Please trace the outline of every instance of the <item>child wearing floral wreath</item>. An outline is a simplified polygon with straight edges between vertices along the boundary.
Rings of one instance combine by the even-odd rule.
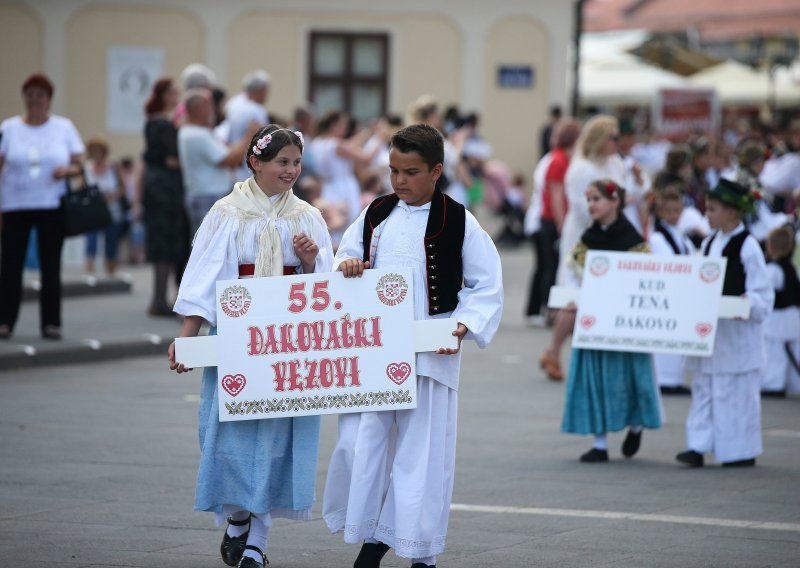
[[[608,462],[607,432],[630,428],[622,445],[622,454],[629,458],[638,453],[644,428],[658,428],[661,424],[661,401],[654,380],[652,358],[650,354],[574,348],[572,354],[567,380],[562,432],[578,434],[593,434],[595,438],[594,446],[580,457],[581,463]],[[566,261],[570,269],[569,276],[579,286],[586,255],[589,250],[604,250],[624,252],[648,252],[649,248],[642,237],[622,213],[625,206],[625,190],[613,181],[599,180],[591,183],[585,191],[590,216],[594,222],[584,233]]]
[[[677,461],[692,467],[703,467],[705,452],[714,452],[715,458],[724,466],[733,467],[754,466],[758,455],[762,454],[760,395],[760,376],[765,362],[762,323],[773,309],[774,291],[770,282],[763,253],[757,241],[746,229],[742,221],[743,215],[754,210],[755,198],[750,189],[722,177],[707,196],[706,215],[714,232],[702,242],[701,251],[704,256],[727,258],[722,295],[746,297],[750,303],[749,319],[718,319],[713,355],[709,357],[687,357],[687,367],[692,376],[692,401],[686,425],[687,450],[676,455]]]
[[[328,230],[319,211],[293,194],[292,187],[301,172],[301,158],[304,147],[302,134],[269,124],[256,132],[249,145],[247,163],[253,175],[235,186],[230,194],[216,202],[200,225],[173,310],[185,318],[179,336],[196,336],[204,321],[213,326],[209,334],[216,334],[216,281],[250,277],[266,277],[298,273],[330,272],[333,254]],[[265,554],[272,517],[310,520],[314,496],[320,417],[316,416],[223,422],[218,420],[217,367],[207,367],[203,374],[199,412],[200,462],[196,491],[195,510],[213,512],[218,524],[228,523],[220,548],[221,559],[228,565],[243,568],[263,568],[268,562]],[[190,370],[175,361],[174,342],[168,352],[170,368],[180,373]]]

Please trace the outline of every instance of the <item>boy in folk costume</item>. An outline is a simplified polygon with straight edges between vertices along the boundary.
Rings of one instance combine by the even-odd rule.
[[[235,184],[231,193],[214,204],[199,228],[180,288],[174,311],[184,317],[180,337],[196,336],[205,321],[211,326],[210,334],[216,334],[216,281],[254,277],[268,277],[299,273],[330,272],[334,260],[328,229],[319,211],[293,194],[292,188],[300,173],[304,145],[301,133],[269,124],[252,137],[246,159],[253,176]],[[315,416],[220,422],[218,416],[217,367],[206,367],[203,374],[198,420],[201,451],[194,510],[213,512],[218,525],[227,522],[219,553],[226,565],[242,568],[264,568],[270,527],[275,516],[310,521],[314,495],[320,417]],[[176,361],[174,342],[168,352],[170,368],[180,373],[190,370]]]
[[[688,236],[679,229],[678,222],[683,211],[683,196],[679,185],[675,184],[656,191],[655,218],[653,228],[649,236],[649,244],[653,254],[670,256],[677,255],[691,255],[695,253],[695,248]],[[657,353],[653,355],[654,368],[657,382],[662,394],[689,394],[690,390],[684,385],[684,357],[680,355]]]
[[[702,242],[701,251],[704,256],[728,258],[722,295],[747,297],[750,302],[749,320],[719,319],[713,355],[709,357],[687,357],[687,366],[692,373],[692,402],[686,425],[688,449],[675,457],[678,461],[693,467],[702,467],[705,453],[713,451],[716,459],[725,467],[755,466],[756,458],[762,452],[760,395],[760,375],[765,362],[762,323],[772,311],[774,296],[763,254],[755,238],[747,232],[742,221],[743,214],[753,210],[754,197],[748,189],[722,177],[708,195],[706,211],[710,226],[716,231]]]
[[[411,559],[413,568],[435,566],[437,557],[444,549],[453,484],[461,339],[473,338],[482,349],[488,344],[499,326],[503,302],[500,258],[491,239],[467,210],[435,188],[442,171],[443,139],[437,130],[427,125],[412,125],[397,132],[391,139],[390,168],[394,194],[376,199],[345,232],[334,262],[347,278],[360,276],[367,267],[413,266],[415,318],[456,318],[459,324],[452,334],[458,338],[458,348],[417,354],[417,409],[340,415],[338,440],[330,462],[323,502],[323,515],[331,532],[344,531],[346,543],[364,543],[354,565],[358,568],[377,567],[390,547],[400,556]]]
[[[800,282],[796,268],[792,262],[795,245],[794,231],[787,225],[772,230],[766,238],[767,265],[770,281],[775,292],[774,308],[764,324],[767,365],[762,376],[761,391],[762,396],[771,396],[784,397],[787,392],[800,393]]]

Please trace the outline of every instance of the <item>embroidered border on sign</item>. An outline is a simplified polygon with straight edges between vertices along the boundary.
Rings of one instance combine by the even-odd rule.
[[[692,351],[700,353],[706,353],[709,349],[709,344],[697,342],[655,339],[651,340],[647,339],[631,337],[621,338],[611,338],[595,336],[588,336],[580,335],[576,337],[581,343],[586,344],[617,346],[632,346],[641,348],[656,347],[663,347],[671,349],[679,349],[683,351]]]
[[[326,410],[333,409],[404,404],[413,402],[409,390],[394,391],[388,390],[362,393],[300,397],[281,399],[242,401],[234,403],[224,403],[229,415],[265,414],[295,412],[314,410]]]

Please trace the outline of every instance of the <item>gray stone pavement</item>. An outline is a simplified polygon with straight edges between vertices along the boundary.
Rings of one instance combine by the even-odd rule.
[[[672,459],[683,447],[683,425],[689,402],[687,397],[665,398],[666,426],[644,434],[642,452],[630,461],[619,457],[622,434],[610,435],[612,461],[606,464],[580,464],[576,458],[591,444],[588,438],[559,434],[564,386],[544,379],[535,362],[549,332],[525,327],[520,313],[531,264],[527,249],[503,251],[507,298],[506,316],[495,342],[484,352],[467,343],[461,382],[457,471],[447,549],[437,563],[443,567],[796,567],[800,566],[800,398],[763,401],[764,453],[755,469],[724,469],[714,465],[697,470],[682,469]],[[0,565],[180,567],[224,567],[216,554],[222,529],[214,528],[209,515],[192,511],[197,458],[196,412],[199,372],[179,376],[168,372],[162,355],[1,371],[0,381]],[[168,337],[178,323],[153,320],[144,315],[146,292],[134,286],[134,294],[67,301],[65,332],[84,330],[92,336],[124,339],[155,331]],[[350,567],[358,549],[327,532],[316,505],[316,519],[307,523],[275,522],[268,554],[273,566],[299,568]],[[336,431],[335,417],[324,417],[318,473],[319,497]],[[408,564],[389,552],[382,565],[397,568]]]

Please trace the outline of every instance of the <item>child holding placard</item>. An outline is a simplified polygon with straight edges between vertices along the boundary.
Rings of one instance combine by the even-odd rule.
[[[636,454],[640,446],[643,428],[658,428],[661,424],[661,406],[653,375],[651,355],[647,354],[575,348],[572,354],[567,383],[562,432],[580,434],[593,434],[595,438],[594,446],[580,457],[581,463],[608,462],[607,433],[630,427],[621,450],[626,458]],[[622,213],[625,205],[625,190],[613,181],[601,180],[591,183],[585,192],[590,215],[594,222],[584,233],[567,260],[571,278],[580,285],[586,253],[590,250],[645,252],[649,250],[642,237]]]
[[[655,191],[655,220],[649,239],[649,245],[653,254],[670,256],[694,254],[695,248],[688,236],[679,229],[678,222],[683,211],[683,195],[677,183]],[[684,357],[680,355],[657,353],[653,355],[656,379],[662,394],[676,394],[687,395],[691,391],[684,385]]]
[[[416,362],[417,409],[340,415],[337,443],[330,462],[323,502],[323,515],[331,532],[344,531],[345,543],[363,543],[354,568],[377,568],[390,547],[400,556],[411,559],[412,568],[435,568],[436,558],[444,550],[453,488],[461,339],[474,339],[481,348],[487,345],[499,326],[503,303],[502,270],[495,244],[470,212],[436,188],[444,160],[444,142],[440,132],[431,126],[418,124],[399,130],[390,141],[390,172],[394,194],[377,198],[346,231],[336,254],[337,268],[347,277],[358,277],[369,267],[406,266],[413,268],[414,311],[416,319],[454,318],[459,322],[452,334],[458,338],[458,348],[443,348],[434,353],[418,353]]]
[[[718,319],[713,355],[709,357],[687,357],[687,367],[692,373],[692,402],[686,425],[687,450],[676,455],[677,460],[692,467],[704,466],[704,453],[713,451],[716,459],[728,467],[755,466],[757,456],[762,453],[760,395],[760,375],[765,362],[762,323],[773,309],[774,295],[763,254],[757,241],[746,229],[742,221],[743,215],[754,210],[755,199],[749,189],[722,177],[707,196],[706,215],[714,233],[703,241],[701,249],[704,256],[728,258],[723,287],[723,296],[746,296],[750,303],[749,319]]]
[[[180,288],[174,310],[185,318],[179,336],[195,337],[205,321],[212,326],[209,334],[215,334],[217,308],[216,281],[221,280],[331,271],[333,252],[327,228],[319,210],[296,197],[291,190],[300,173],[304,145],[301,133],[270,124],[253,135],[247,154],[247,164],[254,175],[235,185],[231,193],[214,204],[199,228]],[[218,412],[217,367],[207,367],[203,374],[198,416],[201,452],[194,509],[214,513],[217,523],[228,522],[220,548],[221,559],[228,565],[243,568],[262,568],[268,564],[265,553],[273,516],[310,521],[314,494],[320,420],[318,416],[220,422]],[[170,368],[180,373],[189,370],[175,360],[174,342],[168,352]]]

